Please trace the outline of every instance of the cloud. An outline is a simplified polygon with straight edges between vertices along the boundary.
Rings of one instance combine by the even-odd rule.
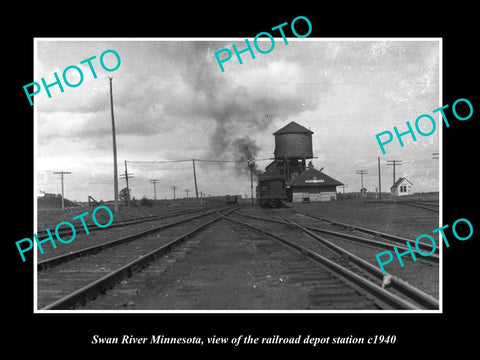
[[[253,133],[262,132],[270,126],[275,119],[285,121],[291,117],[316,107],[317,102],[316,95],[301,88],[301,82],[308,76],[302,73],[302,68],[296,62],[289,62],[280,58],[272,61],[263,63],[259,61],[251,64],[244,63],[239,71],[240,81],[219,71],[217,66],[212,66],[211,44],[199,42],[188,48],[187,54],[184,59],[190,63],[184,65],[187,70],[183,75],[190,88],[188,94],[192,96],[192,101],[186,103],[182,111],[191,114],[196,114],[201,119],[213,120],[214,129],[210,136],[210,147],[208,151],[208,156],[218,156],[222,158],[229,158],[242,159],[246,157],[255,157],[261,148],[255,142],[250,135]]]
[[[222,74],[213,54],[217,50],[231,47],[233,43],[244,49],[243,41],[48,41],[39,43],[38,77],[48,76],[93,55],[99,56],[105,49],[114,49],[121,55],[122,63],[119,69],[111,73],[99,70],[99,79],[87,78],[88,65],[82,65],[86,75],[83,84],[76,88],[65,88],[64,94],[53,88],[53,98],[35,97],[38,125],[39,165],[41,169],[73,166],[76,174],[93,172],[107,178],[112,166],[110,96],[108,75],[113,77],[113,95],[119,163],[123,160],[200,159],[240,159],[269,157],[273,155],[273,132],[293,120],[314,131],[315,163],[328,168],[328,174],[346,176],[339,181],[354,183],[356,166],[371,158],[375,161],[378,151],[374,134],[402,124],[432,110],[438,101],[438,44],[434,42],[402,41],[299,41],[292,39],[287,46],[279,38],[272,52],[251,58],[248,53],[243,53],[244,64],[239,64],[234,54]],[[249,192],[249,169],[245,165],[197,163],[197,175],[203,189],[210,192]],[[136,172],[133,184],[150,196],[149,176],[161,178],[169,193],[167,182],[191,189],[191,163],[182,167],[151,165],[132,169]],[[433,136],[415,150],[438,146],[438,136]],[[405,154],[415,147],[392,148],[392,155]],[[256,162],[260,170],[267,164]],[[415,156],[413,149],[408,155]]]

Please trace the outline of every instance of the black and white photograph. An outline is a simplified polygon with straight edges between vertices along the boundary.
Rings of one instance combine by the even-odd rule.
[[[37,186],[37,310],[85,310],[326,311],[439,310],[440,267],[438,240],[440,192],[439,137],[435,122],[416,118],[441,107],[441,39],[372,39],[268,38],[229,41],[168,39],[39,39],[36,43],[36,78],[42,77],[39,95],[35,95],[37,135],[36,164]],[[405,118],[418,129],[387,142],[375,135],[396,126],[402,133],[408,130]],[[220,68],[214,52],[234,47],[234,58]],[[258,51],[270,47],[274,49],[266,55]],[[415,241],[421,233],[432,236]],[[380,143],[388,154],[381,154]],[[410,254],[406,242],[413,248]]]
[[[266,12],[243,4],[183,6],[182,10],[139,4],[92,4],[62,9],[44,5],[12,14],[15,26],[5,30],[4,70],[7,75],[4,156],[5,257],[7,261],[4,284],[6,345],[18,352],[31,346],[36,356],[114,357],[224,354],[323,357],[387,355],[434,356],[449,350],[467,352],[475,345],[474,316],[476,307],[475,286],[478,227],[475,154],[478,100],[473,11],[461,3],[427,11],[407,4],[380,9],[370,4],[307,7],[278,5]]]

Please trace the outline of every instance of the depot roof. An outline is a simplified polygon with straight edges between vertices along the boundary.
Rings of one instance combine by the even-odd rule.
[[[293,186],[303,186],[301,187],[307,186],[312,187],[335,186],[340,186],[344,184],[338,181],[318,170],[313,168],[304,172],[297,177],[286,185]]]

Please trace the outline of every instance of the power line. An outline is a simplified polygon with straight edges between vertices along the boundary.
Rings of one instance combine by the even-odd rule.
[[[184,162],[188,162],[192,160],[190,159],[186,159],[184,160],[167,160],[151,161],[147,161],[129,160],[125,160],[129,163],[144,163],[148,164],[155,163],[169,163]]]
[[[392,186],[394,185],[396,180],[395,171],[395,167],[398,165],[402,165],[402,160],[387,160],[387,165],[392,166],[393,166],[393,182]]]
[[[134,163],[144,163],[148,164],[153,163],[175,163],[195,161],[202,162],[226,163],[240,163],[249,161],[247,160],[223,160],[203,159],[180,159],[178,160],[163,160],[151,161],[131,160],[126,160],[127,162]]]
[[[278,85],[294,85],[317,86],[323,86],[326,84],[322,81],[316,82],[312,81],[308,82],[282,81],[250,81],[228,80],[221,78],[211,77],[210,79],[202,78],[202,81],[221,81],[222,83],[237,84],[267,85],[277,86]],[[140,76],[131,77],[117,76],[118,79],[135,80],[146,80],[160,82],[160,81],[167,82],[198,82],[198,78],[168,78],[162,77]],[[388,83],[387,81],[379,81],[375,82],[369,81],[357,81],[355,82],[349,81],[347,82],[334,82],[330,85],[355,86],[353,85],[364,86],[373,86],[384,85]],[[420,82],[411,80],[411,83],[420,84],[431,84],[428,82]],[[331,69],[322,69],[326,71]],[[406,83],[410,83],[408,80]]]
[[[114,113],[113,98],[112,81],[112,77],[109,77],[110,91],[111,114],[112,128],[113,155],[114,169],[114,213],[118,213],[119,209],[118,200],[118,185],[117,162],[117,154],[116,141],[115,128]]]
[[[172,163],[189,162],[193,160],[199,162],[223,163],[247,163],[247,165],[249,161],[261,161],[278,160],[277,158],[272,157],[268,158],[262,158],[258,159],[254,158],[241,160],[228,160],[206,159],[188,159],[166,160],[126,160],[127,162],[132,163],[136,163],[140,164],[142,163],[146,164],[163,163]],[[316,157],[312,157],[315,159]]]
[[[262,81],[247,81],[229,80],[212,77],[213,78],[206,79],[202,78],[202,81],[220,81],[223,83],[244,84],[273,85],[310,85],[319,86],[326,84],[323,82],[305,82],[283,81],[268,82]],[[129,77],[117,76],[116,78],[120,79],[133,80],[150,80],[158,82],[160,81],[167,82],[198,82],[198,78],[167,78],[159,77],[143,76]],[[347,83],[337,83],[341,85]]]
[[[248,165],[250,170],[250,174],[251,190],[251,205],[254,206],[253,186],[253,169],[255,166],[255,160],[251,159],[248,160]]]
[[[239,163],[246,162],[249,160],[221,160],[203,159],[193,159],[194,161],[207,162],[224,163]]]
[[[157,201],[156,194],[156,184],[160,182],[159,181],[158,179],[152,179],[148,181],[151,183],[153,183],[154,187],[154,207],[156,204],[156,199]]]
[[[377,159],[378,167],[378,185],[379,193],[378,191],[379,201],[383,200],[382,199],[381,190],[381,171],[380,162],[380,158],[378,155]]]
[[[71,174],[71,172],[61,171],[57,172],[54,172],[54,174],[60,174],[61,180],[61,193],[62,197],[61,202],[62,206],[62,210],[64,210],[64,175],[67,174]]]
[[[192,159],[193,171],[194,182],[195,188],[196,198],[198,202],[198,190],[196,174],[195,161],[195,159]]]
[[[130,192],[128,179],[134,177],[132,173],[128,173],[126,159],[125,162],[125,173],[120,175],[120,179],[124,179],[126,180],[127,198],[127,204],[130,205]]]
[[[171,189],[173,189],[173,198],[175,201],[176,197],[176,189],[179,187],[175,186],[171,186]]]
[[[363,176],[364,174],[368,174],[368,171],[366,170],[358,170],[357,169],[356,174],[360,174],[361,176],[361,189],[363,189],[364,188],[363,183]]]

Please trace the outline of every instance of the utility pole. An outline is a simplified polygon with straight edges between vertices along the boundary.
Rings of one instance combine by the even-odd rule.
[[[188,194],[190,190],[191,189],[184,189],[184,190],[186,193],[187,200],[188,198]]]
[[[380,157],[378,157],[378,175],[379,187],[378,185],[379,191],[379,201],[381,201],[381,179],[380,162]]]
[[[116,143],[115,126],[114,115],[113,98],[112,81],[112,77],[109,77],[110,87],[111,112],[112,128],[113,151],[114,169],[114,213],[118,213],[119,209],[118,200],[118,185],[117,162],[117,154]]]
[[[130,205],[130,193],[128,179],[134,177],[132,173],[128,173],[127,168],[127,160],[125,160],[125,173],[120,175],[120,179],[125,179],[126,181],[126,186],[128,195],[127,204]]]
[[[60,174],[61,178],[61,200],[62,210],[64,210],[64,174],[71,174],[71,172],[61,171],[57,172],[54,172],[54,174]]]
[[[361,176],[361,189],[365,188],[364,187],[363,182],[363,176],[364,174],[368,174],[368,171],[366,170],[358,170],[357,169],[356,174],[360,174]]]
[[[176,192],[177,186],[172,186],[171,189],[173,189],[173,198],[175,201],[176,197]]]
[[[255,160],[253,159],[248,159],[248,165],[250,169],[251,187],[251,201],[253,207],[254,205],[253,186],[253,169],[255,166]]]
[[[387,160],[387,165],[389,165],[393,166],[393,182],[392,186],[394,185],[396,180],[395,171],[395,167],[398,165],[402,165],[402,160]]]
[[[196,175],[195,163],[195,159],[192,159],[193,168],[194,182],[195,186],[195,190],[197,202],[198,202],[198,191]]]
[[[156,206],[156,199],[157,201],[156,194],[156,184],[160,181],[157,179],[153,179],[149,180],[151,184],[152,182],[154,186],[154,206]]]

